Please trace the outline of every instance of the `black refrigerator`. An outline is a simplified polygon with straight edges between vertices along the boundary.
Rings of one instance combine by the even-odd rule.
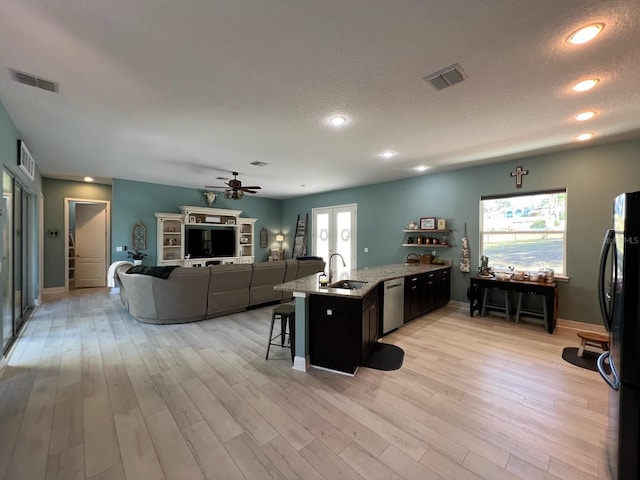
[[[604,323],[610,335],[610,351],[602,354],[598,360],[598,371],[609,386],[609,424],[607,433],[608,465],[612,479],[627,480],[640,480],[640,267],[640,192],[622,194],[615,199],[613,206],[613,228],[607,231],[602,248],[598,283],[599,301]]]

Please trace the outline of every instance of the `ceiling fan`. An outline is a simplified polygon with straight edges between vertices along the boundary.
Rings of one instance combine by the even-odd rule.
[[[245,192],[253,194],[258,192],[254,191],[262,188],[259,186],[242,186],[242,182],[237,179],[238,172],[232,172],[234,178],[226,182],[227,187],[217,186],[205,186],[205,188],[224,189],[224,197],[228,199],[233,199],[237,200],[243,198]]]

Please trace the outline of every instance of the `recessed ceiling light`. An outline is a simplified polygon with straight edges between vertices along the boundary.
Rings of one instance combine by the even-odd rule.
[[[388,150],[387,151],[383,151],[380,155],[381,156],[384,158],[390,158],[395,156],[396,154],[396,152]]]
[[[594,133],[584,133],[577,136],[576,135],[576,140],[580,141],[584,141],[589,140],[596,134]]]
[[[337,116],[332,116],[329,120],[330,123],[334,126],[342,126],[346,124],[348,120],[347,117],[340,115],[335,115]]]
[[[93,178],[89,176],[85,176],[84,179],[85,182],[94,182],[94,178]]]
[[[430,168],[428,166],[420,165],[421,166],[414,167],[414,170],[419,171],[425,171]]]
[[[600,23],[596,23],[581,28],[571,34],[567,38],[567,43],[574,44],[583,44],[588,42],[597,36],[604,28],[604,24]]]
[[[588,79],[580,82],[573,86],[572,89],[577,92],[583,92],[589,90],[595,86],[599,81],[600,80],[595,78],[593,79]]]
[[[590,119],[594,117],[596,113],[595,111],[585,111],[575,116],[574,118],[579,121],[585,121]]]

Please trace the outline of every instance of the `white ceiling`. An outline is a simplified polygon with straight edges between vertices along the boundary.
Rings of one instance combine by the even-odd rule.
[[[0,97],[44,176],[79,179],[88,174],[103,180],[118,178],[198,188],[221,182],[214,179],[236,169],[244,183],[263,185],[258,197],[284,198],[420,175],[412,169],[420,164],[431,166],[429,172],[577,147],[574,137],[582,132],[596,132],[593,143],[640,137],[640,14],[638,1],[546,0],[138,0],[3,1],[0,10]],[[437,93],[422,78],[454,63],[460,64],[469,79]],[[596,21],[606,23],[603,33],[589,44],[573,47],[564,41],[575,28]],[[9,68],[60,82],[57,94],[14,82]],[[569,89],[573,82],[595,75],[602,80],[591,92],[577,94]],[[340,112],[351,120],[341,129],[327,127],[327,117]],[[594,119],[579,124],[571,117],[586,108],[599,111]],[[378,154],[389,148],[399,155],[385,160]],[[250,165],[253,160],[269,163],[264,168]]]

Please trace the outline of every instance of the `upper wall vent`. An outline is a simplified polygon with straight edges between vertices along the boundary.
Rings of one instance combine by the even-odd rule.
[[[430,75],[424,77],[423,79],[428,83],[436,90],[441,90],[443,89],[461,82],[467,78],[466,75],[458,64],[454,64]]]
[[[34,87],[40,88],[54,93],[58,93],[58,83],[43,78],[37,77],[33,75],[11,69],[12,76],[17,82]]]
[[[251,165],[258,166],[264,166],[268,165],[268,163],[259,161],[258,161],[251,162]]]

